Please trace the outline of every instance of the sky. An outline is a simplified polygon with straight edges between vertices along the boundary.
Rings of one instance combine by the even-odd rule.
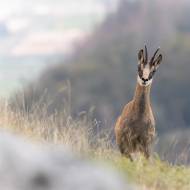
[[[0,72],[0,96],[7,97],[14,91],[28,81],[38,76],[42,70],[50,64],[56,62],[57,58],[61,56],[63,58],[71,54],[74,48],[74,45],[83,41],[93,30],[97,25],[101,23],[107,13],[116,10],[117,0],[40,0],[0,0]]]

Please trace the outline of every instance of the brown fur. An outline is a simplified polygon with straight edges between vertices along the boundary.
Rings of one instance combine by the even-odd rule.
[[[150,92],[150,86],[145,87],[138,84],[137,85],[135,95],[132,101],[129,102],[124,108],[116,123],[115,127],[116,141],[119,147],[121,153],[125,155],[131,159],[132,161],[131,153],[140,151],[141,152],[148,158],[150,155],[150,145],[152,144],[155,134],[155,122],[154,118],[150,104],[149,94]]]
[[[132,100],[125,106],[121,114],[117,120],[115,127],[116,142],[118,146],[121,153],[126,156],[132,160],[132,158],[131,154],[136,152],[140,152],[143,153],[146,158],[149,158],[150,154],[151,145],[152,145],[155,135],[155,121],[152,110],[150,100],[150,94],[151,84],[147,86],[141,86],[137,81],[137,84],[134,96]],[[143,56],[139,55],[139,61],[142,62],[146,59],[142,59]],[[155,60],[153,59],[152,58],[150,64]],[[143,54],[142,50],[138,53],[141,54],[139,53]],[[145,49],[146,51],[146,46]],[[147,62],[147,57],[146,60]]]

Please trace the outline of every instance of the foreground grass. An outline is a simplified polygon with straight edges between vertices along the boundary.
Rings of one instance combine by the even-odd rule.
[[[100,132],[95,135],[92,129],[99,127],[97,121],[92,121],[90,115],[84,114],[78,119],[73,119],[65,113],[47,116],[46,110],[46,106],[40,108],[36,107],[32,113],[21,112],[17,110],[13,112],[6,102],[0,102],[0,124],[1,128],[11,131],[13,133],[26,136],[33,141],[42,143],[47,142],[55,144],[64,144],[64,146],[68,146],[75,152],[89,157],[94,160],[98,160],[109,164],[123,173],[130,182],[138,185],[141,189],[160,190],[185,190],[190,189],[190,168],[183,166],[175,166],[160,160],[158,156],[154,156],[148,161],[141,157],[134,162],[130,162],[128,159],[121,157],[110,140],[110,135],[108,131]]]

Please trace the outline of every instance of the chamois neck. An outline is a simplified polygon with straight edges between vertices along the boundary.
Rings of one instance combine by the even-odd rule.
[[[141,86],[137,81],[137,83],[134,96],[133,100],[134,102],[135,109],[139,111],[139,113],[144,113],[146,111],[150,108],[150,94],[151,84],[147,86]]]

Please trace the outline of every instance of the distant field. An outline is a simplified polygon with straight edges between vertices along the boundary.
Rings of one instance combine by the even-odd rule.
[[[55,58],[51,57],[41,57],[37,56],[39,57],[0,57],[0,72],[1,70],[0,79],[0,96],[2,97],[6,97],[10,95],[13,91],[20,87],[25,83],[37,77],[42,70],[46,67],[50,65],[50,63],[53,64]]]

